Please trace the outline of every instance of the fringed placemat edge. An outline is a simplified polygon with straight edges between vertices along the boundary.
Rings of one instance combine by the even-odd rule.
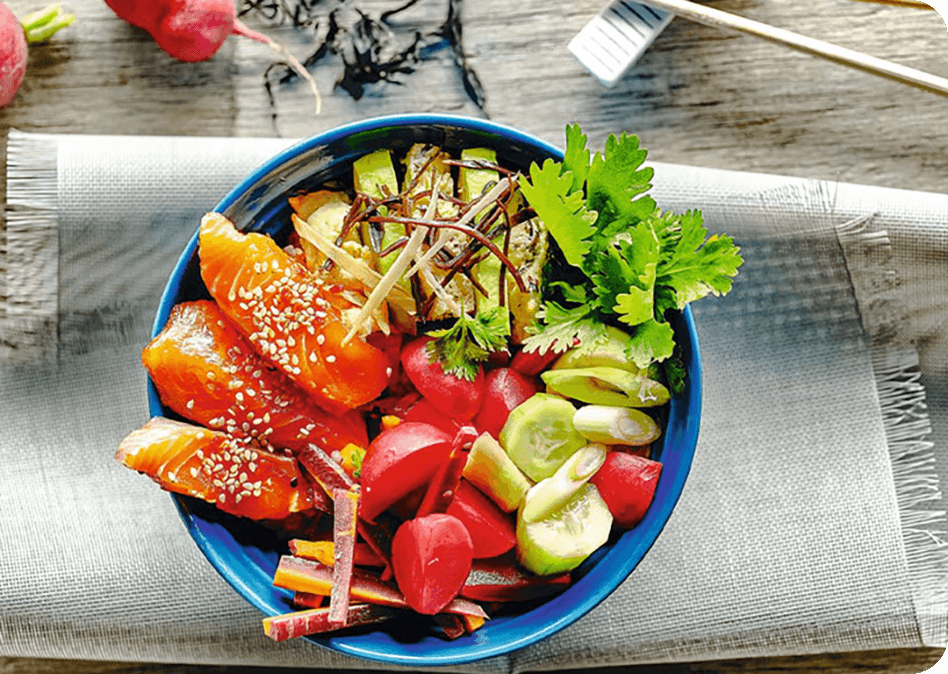
[[[57,339],[59,237],[58,232],[58,144],[54,135],[24,133],[11,128],[7,140],[7,193],[5,237],[0,240],[0,255],[5,261],[5,276],[0,297],[0,362],[35,363],[53,361],[58,357]]]
[[[875,213],[844,222],[835,228],[846,260],[867,338],[876,383],[901,523],[904,549],[921,642],[928,647],[943,647],[948,639],[945,616],[948,611],[948,592],[945,587],[945,577],[948,566],[948,515],[945,511],[933,443],[929,438],[932,432],[917,351],[897,335],[903,312],[894,293],[899,278],[891,263],[891,245],[887,232],[875,225]]]

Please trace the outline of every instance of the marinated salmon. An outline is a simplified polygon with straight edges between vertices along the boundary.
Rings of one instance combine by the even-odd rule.
[[[354,410],[339,416],[331,415],[316,405],[310,396],[258,354],[213,301],[201,300],[176,305],[172,310],[164,329],[143,351],[142,360],[164,404],[179,415],[212,429],[224,431],[238,439],[266,446],[298,452],[311,442],[330,453],[350,444],[367,448],[368,440],[364,418]]]
[[[263,234],[239,232],[228,219],[216,212],[203,217],[198,238],[202,277],[210,293],[224,312],[252,344],[256,352],[271,362],[311,395],[318,405],[330,413],[339,414],[375,399],[388,385],[392,370],[385,353],[360,338],[352,339],[343,347],[342,342],[348,331],[340,319],[344,304],[341,288],[328,284],[289,256],[271,239]]]
[[[161,417],[152,418],[144,427],[129,434],[120,444],[115,458],[132,469],[146,474],[166,490],[198,498],[214,504],[222,511],[256,520],[277,520],[314,508],[313,487],[302,475],[296,459],[266,452],[245,442],[218,432]]]

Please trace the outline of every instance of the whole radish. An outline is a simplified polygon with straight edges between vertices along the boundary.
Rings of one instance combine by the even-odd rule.
[[[75,19],[74,15],[62,13],[58,5],[26,15],[21,22],[4,3],[0,1],[0,107],[6,106],[14,97],[19,89],[25,75],[27,64],[28,43],[37,43],[47,40],[60,29],[72,23]]]
[[[265,35],[251,29],[237,18],[234,0],[104,0],[118,17],[135,26],[146,30],[163,50],[175,59],[185,62],[205,61],[214,56],[230,35],[238,35],[261,42],[279,51],[292,69],[307,81],[316,99],[317,113],[320,107],[320,97],[314,81],[304,67],[281,46]]]

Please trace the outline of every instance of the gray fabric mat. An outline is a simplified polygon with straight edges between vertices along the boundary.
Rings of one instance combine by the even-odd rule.
[[[617,591],[581,621],[533,648],[454,671],[519,671],[946,644],[945,516],[938,478],[944,471],[948,427],[946,333],[948,197],[657,164],[654,195],[666,208],[700,208],[710,229],[735,235],[747,259],[730,296],[695,304],[705,377],[702,426],[695,463],[679,505],[650,554]],[[139,356],[167,275],[202,215],[251,168],[289,143],[285,140],[39,136],[12,132],[9,145],[7,240],[0,266],[0,359],[0,461],[0,536],[5,554],[0,566],[0,655],[193,663],[364,668],[368,664],[299,642],[275,645],[263,636],[259,615],[221,580],[191,542],[167,494],[112,460],[118,441],[148,418]]]

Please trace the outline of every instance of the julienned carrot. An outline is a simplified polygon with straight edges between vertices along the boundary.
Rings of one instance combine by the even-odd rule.
[[[312,541],[300,539],[292,539],[289,543],[290,552],[294,556],[317,561],[328,566],[334,566],[334,545],[332,541]],[[373,550],[367,543],[356,541],[353,552],[353,561],[356,566],[381,567],[385,565],[384,561]]]
[[[289,556],[282,556],[274,576],[273,585],[299,593],[329,596],[332,590],[332,569],[318,562]],[[369,572],[361,569],[354,569],[350,590],[350,598],[357,601],[399,608],[410,608],[400,590],[393,584],[384,582]],[[479,605],[461,597],[457,597],[444,608],[443,612],[464,615],[476,616],[486,619],[487,615]],[[304,596],[300,598],[305,601],[309,599]]]
[[[345,626],[347,618],[351,584],[354,568],[354,549],[357,526],[357,509],[359,497],[358,490],[335,489],[333,493],[334,515],[333,537],[334,551],[334,559],[328,621],[332,626]]]
[[[347,609],[345,622],[341,625],[335,624],[329,619],[330,607],[310,609],[264,618],[263,623],[265,634],[276,641],[283,641],[291,638],[333,631],[343,626],[353,626],[377,623],[391,618],[395,611],[388,607],[368,604],[352,604]]]
[[[301,608],[322,608],[326,603],[327,598],[326,595],[298,591],[294,593],[293,602],[294,606]]]
[[[298,457],[299,462],[319,485],[323,487],[326,493],[331,496],[336,489],[351,490],[355,483],[348,473],[323,450],[315,445],[310,444],[299,452]]]
[[[484,625],[486,621],[484,618],[477,616],[462,614],[460,617],[464,624],[465,628],[468,633],[472,633]]]

